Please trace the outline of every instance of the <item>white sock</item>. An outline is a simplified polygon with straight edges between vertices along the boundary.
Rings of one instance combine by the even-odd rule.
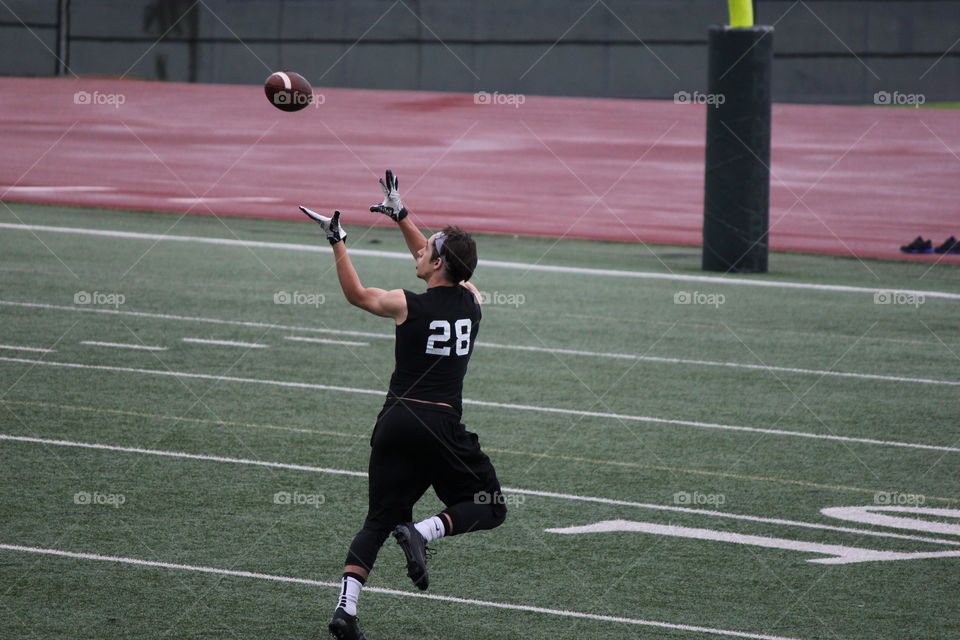
[[[346,613],[352,616],[356,616],[358,599],[363,586],[361,582],[352,576],[343,576],[341,592],[337,607],[343,608]]]
[[[413,525],[425,540],[428,543],[445,536],[445,526],[440,516],[433,516]]]

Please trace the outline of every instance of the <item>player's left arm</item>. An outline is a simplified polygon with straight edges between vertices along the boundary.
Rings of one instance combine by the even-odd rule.
[[[385,178],[380,178],[379,182],[384,198],[381,204],[371,206],[369,211],[382,213],[396,222],[413,257],[417,259],[419,251],[427,245],[427,239],[412,221],[409,212],[400,199],[398,184],[398,179],[391,170],[387,168]]]
[[[475,285],[468,281],[463,281],[459,284],[465,287],[473,293],[476,299],[478,305],[482,305],[482,296],[480,292]]]
[[[375,315],[393,318],[398,325],[405,321],[407,313],[406,297],[403,291],[399,289],[389,291],[382,289],[363,286],[346,250],[345,241],[347,234],[339,223],[340,211],[335,211],[333,217],[327,217],[300,206],[302,212],[320,225],[333,249],[339,282],[342,290],[348,302]]]

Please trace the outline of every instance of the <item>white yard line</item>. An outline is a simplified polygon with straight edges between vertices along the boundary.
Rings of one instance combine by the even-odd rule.
[[[862,379],[956,386],[960,386],[960,380],[948,380],[863,373],[762,365],[732,362],[700,360],[602,352],[595,352],[578,350],[488,343],[478,341],[476,345],[501,349],[608,358],[645,361],[672,364],[680,364],[734,368],[823,376],[844,377]]]
[[[51,353],[56,351],[54,350],[45,348],[31,347],[12,345],[0,344],[0,350],[7,350],[44,353]]]
[[[615,420],[665,424],[741,432],[760,433],[771,435],[905,448],[960,453],[960,448],[956,447],[833,435],[701,422],[626,414],[590,411],[463,399],[463,405],[484,406],[536,412],[615,419]],[[42,366],[130,373],[267,385],[285,387],[324,390],[382,396],[386,393],[381,390],[318,384],[306,382],[284,381],[184,372],[62,362],[56,362],[6,357],[0,357],[0,362],[12,362]]]
[[[116,191],[116,187],[102,186],[94,186],[72,185],[67,186],[59,185],[48,185],[44,186],[36,185],[29,186],[13,185],[6,188],[5,192],[18,193],[55,192],[101,192]],[[1,189],[5,186],[0,186]]]
[[[729,285],[751,286],[845,293],[870,294],[895,292],[912,295],[953,300],[960,300],[960,293],[936,291],[881,288],[751,279],[739,277],[694,275],[590,268],[536,264],[506,261],[480,260],[479,266],[525,271],[534,271],[609,277],[620,277]],[[317,245],[256,241],[225,238],[171,235],[110,230],[4,223],[0,223],[0,228],[15,230],[73,234],[150,241],[184,242],[228,246],[232,246],[329,253],[331,248]],[[411,260],[410,253],[359,249],[350,249],[352,255],[394,259]]]
[[[258,343],[222,340],[191,338],[182,338],[182,342],[208,345],[227,346],[250,348],[268,348],[269,345]]]
[[[192,316],[132,311],[107,308],[95,308],[0,300],[0,305],[9,306],[63,311],[82,312],[166,320],[204,323],[231,326],[240,326],[261,329],[276,329],[288,331],[309,332],[337,335],[342,335],[373,338],[393,338],[393,334],[386,334],[357,331],[295,326],[272,323],[232,320]]]
[[[908,540],[943,545],[960,546],[957,540],[934,538],[912,535],[782,519],[721,512],[715,510],[665,505],[520,488],[504,487],[504,492],[555,499],[669,512],[778,525],[832,531],[877,537]],[[246,465],[366,478],[368,473],[363,472],[331,468],[209,455],[72,441],[0,434],[0,440],[37,444],[99,450],[224,463]]]
[[[502,344],[477,341],[478,346],[491,348],[590,357],[657,362],[663,363],[721,367],[763,371],[774,371],[804,375],[828,376],[846,378],[954,386],[960,386],[960,381],[954,380],[811,369],[760,365],[745,363],[685,359],[607,352],[597,352],[571,349]],[[94,308],[0,300],[0,305],[51,310],[121,315],[176,321],[195,322],[258,328],[271,328],[289,331],[310,332],[382,339],[394,339],[394,334],[293,326],[268,323],[142,312],[104,308]]]
[[[365,342],[349,341],[297,336],[285,336],[284,339],[294,341],[311,343],[332,344],[350,346],[369,346],[371,343]]]
[[[256,466],[273,468],[362,477],[367,477],[366,472],[360,472],[319,467],[246,459],[148,449],[133,447],[126,447],[93,443],[86,443],[64,440],[54,440],[31,437],[0,434],[0,440],[26,442],[56,446],[75,447],[119,452],[134,453],[167,457]]]
[[[468,605],[583,619],[587,620],[635,625],[756,640],[798,640],[792,638],[684,624],[615,616],[611,616],[525,605],[398,590],[379,587],[365,587],[364,592],[403,597],[417,598]],[[197,572],[227,576],[339,589],[340,583],[203,566],[145,560],[135,558],[112,556],[9,544],[3,543],[0,548],[7,551],[50,555],[75,559],[101,561],[139,566]]]
[[[81,341],[80,344],[86,345],[128,349],[152,351],[164,351],[169,348],[162,346],[151,346],[136,344],[120,343],[93,341]]]

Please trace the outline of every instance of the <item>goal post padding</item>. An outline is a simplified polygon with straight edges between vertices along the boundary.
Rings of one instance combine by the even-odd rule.
[[[710,271],[747,273],[768,271],[768,241],[771,128],[771,83],[773,48],[773,26],[741,27],[711,26],[708,33],[708,94],[706,134],[704,212],[702,269]]]

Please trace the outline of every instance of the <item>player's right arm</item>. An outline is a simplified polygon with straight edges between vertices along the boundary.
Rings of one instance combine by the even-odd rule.
[[[333,245],[333,251],[336,262],[338,278],[345,297],[349,303],[377,316],[393,318],[397,324],[402,324],[406,318],[407,312],[406,297],[402,289],[388,290],[372,287],[365,287],[361,282],[358,275],[349,258],[344,241]]]
[[[412,255],[416,260],[419,251],[427,245],[427,239],[419,230],[408,215],[408,211],[401,202],[398,189],[398,180],[392,171],[388,169],[385,175],[385,179],[381,178],[379,182],[384,195],[383,203],[369,207],[371,212],[378,212],[388,216],[398,224],[408,248]]]
[[[350,260],[345,244],[347,233],[340,224],[340,211],[335,211],[333,217],[328,217],[301,206],[301,211],[314,221],[320,224],[333,250],[338,278],[343,293],[348,302],[377,316],[393,318],[398,325],[405,321],[407,314],[406,297],[402,289],[388,290],[364,286]]]

